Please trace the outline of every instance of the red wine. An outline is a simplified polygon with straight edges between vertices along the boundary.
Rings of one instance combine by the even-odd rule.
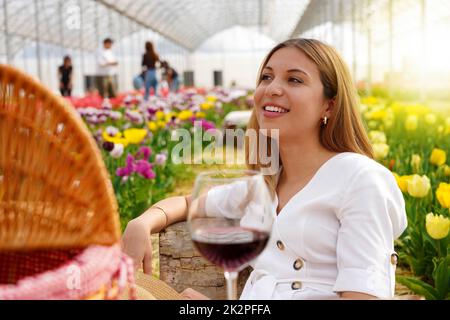
[[[198,229],[193,233],[192,238],[195,247],[206,259],[228,271],[238,271],[244,265],[259,255],[266,246],[269,237],[268,233],[240,227],[211,227],[207,228]]]

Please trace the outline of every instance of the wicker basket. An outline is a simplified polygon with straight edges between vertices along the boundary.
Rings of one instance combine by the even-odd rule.
[[[125,278],[132,282],[132,261],[122,253],[118,244],[120,240],[120,227],[117,204],[109,177],[96,144],[89,131],[76,112],[61,98],[55,95],[32,78],[9,66],[0,64],[0,298],[49,299],[76,299],[92,297],[110,298],[118,295],[124,284],[119,278]],[[69,278],[67,271],[79,272],[79,278]],[[75,290],[69,285],[70,279],[77,283]]]

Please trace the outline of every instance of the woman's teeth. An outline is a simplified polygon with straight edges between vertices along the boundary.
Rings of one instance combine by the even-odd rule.
[[[264,109],[266,111],[282,113],[287,113],[288,111],[289,110],[280,107],[270,106],[265,106]]]

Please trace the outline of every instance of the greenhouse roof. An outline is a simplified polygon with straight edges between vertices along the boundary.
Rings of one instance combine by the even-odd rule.
[[[257,27],[260,32],[277,41],[289,37],[297,25],[310,1],[306,0],[160,0],[16,0],[0,0],[0,28],[4,31],[0,33],[0,51],[5,52],[4,33],[13,37],[9,44],[10,50],[15,52],[23,46],[26,41],[34,41],[45,42],[69,48],[81,48],[85,50],[95,50],[100,40],[106,35],[119,39],[141,29],[150,29],[176,44],[190,51],[194,51],[207,39],[219,32],[237,25],[247,27]]]

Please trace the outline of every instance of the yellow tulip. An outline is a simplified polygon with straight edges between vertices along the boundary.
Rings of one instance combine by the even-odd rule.
[[[378,99],[377,98],[372,96],[367,96],[369,97],[365,97],[361,99],[361,102],[364,104],[369,105],[373,105],[377,103],[378,103]]]
[[[372,143],[386,143],[386,136],[384,132],[380,131],[373,130],[369,132],[369,137]]]
[[[158,120],[163,120],[165,117],[165,113],[162,111],[158,110],[155,115],[157,121]]]
[[[450,117],[447,117],[445,120],[445,134],[449,134],[450,132]]]
[[[209,95],[211,96],[207,96],[206,99],[208,102],[215,103],[217,101],[217,97],[215,96]]]
[[[203,112],[199,111],[195,113],[195,116],[198,118],[205,118],[206,116],[207,115]]]
[[[102,133],[102,136],[105,141],[108,141],[113,142],[114,139],[120,138],[122,137],[122,133],[120,132],[116,132],[118,133],[114,136],[110,136],[106,131],[105,129]]]
[[[439,186],[436,191],[436,197],[438,200],[441,206],[445,208],[450,208],[450,184],[441,182],[439,185]]]
[[[214,107],[214,104],[210,102],[205,102],[201,104],[200,103],[200,108],[203,110],[208,110]]]
[[[432,213],[428,213],[426,216],[426,228],[427,232],[433,239],[437,240],[441,239],[446,238],[449,232],[450,228],[450,219],[441,215],[437,216],[436,216]]]
[[[384,124],[386,127],[387,128],[391,128],[393,126],[395,118],[393,110],[390,108],[386,110],[386,115],[383,120]]]
[[[396,177],[397,183],[402,192],[407,192],[407,186],[408,182],[412,177],[412,175],[399,176],[397,175]]]
[[[418,123],[418,119],[417,115],[411,114],[413,115],[408,115],[405,122],[405,127],[407,131],[414,131],[417,129]]]
[[[386,158],[387,155],[389,151],[389,147],[387,144],[383,143],[375,143],[371,146],[373,147],[374,155],[374,156],[376,160],[380,160]]]
[[[166,122],[162,120],[158,121],[157,120],[157,124],[160,129],[164,129],[166,126],[167,122]]]
[[[445,177],[446,176],[450,176],[450,166],[446,165],[444,165],[443,169]]]
[[[425,117],[425,122],[430,125],[431,125],[435,124],[437,119],[435,114],[431,113],[428,113]]]
[[[446,153],[444,150],[436,148],[435,147],[432,151],[430,158],[430,162],[435,165],[439,166],[443,165],[446,161]]]
[[[131,128],[125,130],[124,133],[125,138],[132,144],[139,144],[143,141],[147,134],[147,130],[145,129]]]
[[[149,121],[147,125],[149,129],[153,132],[157,131],[158,129],[157,123],[153,121]]]
[[[414,174],[411,178],[407,180],[407,190],[410,195],[417,198],[421,198],[427,196],[431,188],[430,180],[429,179],[426,175],[420,176],[416,174]]]
[[[112,142],[116,144],[121,144],[125,147],[129,145],[128,144],[131,142],[126,138],[128,137],[122,137],[122,133],[118,132],[115,136],[111,137],[113,136],[108,135],[106,131],[103,131],[102,134],[103,139],[106,141]]]
[[[420,169],[421,161],[421,157],[417,154],[413,154],[411,158],[411,167],[413,168],[413,172],[416,173],[418,173]]]
[[[190,110],[185,110],[181,111],[178,115],[178,119],[179,119],[183,121],[189,120],[193,115],[193,112]]]
[[[166,114],[165,115],[165,122],[168,122],[172,120],[172,117],[176,117],[178,115],[174,112],[170,112]]]

